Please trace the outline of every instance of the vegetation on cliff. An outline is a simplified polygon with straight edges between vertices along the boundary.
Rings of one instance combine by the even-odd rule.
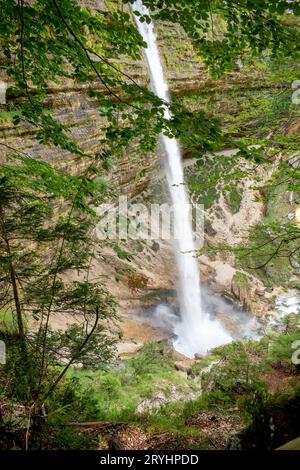
[[[256,439],[270,423],[278,409],[285,416],[285,406],[298,407],[299,389],[293,385],[274,397],[263,378],[268,368],[282,370],[285,378],[297,381],[298,368],[289,364],[290,341],[299,339],[298,324],[260,342],[236,343],[213,352],[214,365],[205,374],[202,361],[193,365],[188,379],[174,371],[172,353],[160,345],[150,345],[138,356],[122,363],[113,362],[118,333],[116,305],[101,275],[91,280],[91,268],[94,258],[101,255],[101,244],[95,242],[94,232],[98,219],[93,207],[113,196],[111,181],[98,177],[116,164],[118,156],[132,145],[148,155],[155,150],[160,132],[179,139],[188,153],[198,159],[199,173],[189,175],[189,187],[210,208],[218,197],[217,184],[222,177],[226,183],[223,189],[227,204],[232,213],[238,212],[241,201],[240,187],[235,183],[248,175],[241,161],[261,165],[274,160],[279,151],[289,153],[298,149],[299,134],[278,132],[274,120],[283,127],[287,118],[295,117],[295,109],[287,104],[287,94],[284,88],[280,101],[251,97],[239,105],[236,115],[226,118],[223,126],[217,112],[212,114],[209,101],[205,106],[194,106],[195,97],[180,97],[171,103],[172,120],[164,118],[164,103],[123,68],[122,60],[139,62],[144,44],[133,22],[127,2],[108,2],[108,9],[82,7],[77,0],[1,0],[0,53],[1,76],[7,86],[4,103],[1,95],[0,114],[4,129],[0,158],[0,339],[6,342],[7,362],[0,366],[0,445],[5,448],[43,448],[47,446],[45,436],[51,433],[50,448],[103,448],[110,445],[103,432],[89,436],[72,427],[72,421],[99,420],[123,426],[129,422],[146,434],[151,446],[225,447],[231,443],[215,441],[198,431],[208,415],[238,432],[244,427],[235,412],[227,423],[229,410],[238,404],[249,418],[249,426],[240,437],[241,446],[258,446]],[[234,3],[223,0],[202,1],[146,0],[155,21],[176,23],[182,27],[202,61],[211,72],[211,82],[236,69],[239,61],[262,63],[269,69],[276,63],[299,59],[299,32],[297,18],[300,14],[299,2],[242,0]],[[101,152],[86,151],[84,143],[79,144],[71,133],[75,130],[52,115],[51,102],[62,89],[71,86],[85,88],[88,99],[93,100],[103,120]],[[255,244],[245,248],[253,253],[267,246],[272,250],[262,253],[262,264],[250,267],[260,271],[274,260],[293,256],[297,264],[299,232],[297,225],[272,218],[250,234]],[[43,160],[33,148],[27,149],[22,140],[25,131],[34,136],[36,144],[59,149],[62,158],[72,153],[77,171],[71,172]],[[299,166],[282,160],[273,183],[282,182],[296,194],[299,189]],[[140,400],[150,399],[163,384],[162,395],[174,398],[156,413],[136,411]],[[240,150],[238,157],[216,164],[203,156],[233,142]],[[49,321],[55,311],[71,316],[78,321],[64,331],[51,330]],[[147,285],[147,279],[129,270],[129,287],[133,290]],[[20,139],[14,147],[5,141],[12,125]],[[132,254],[114,245],[120,259],[130,262]],[[197,376],[201,378],[202,397],[188,401],[182,398],[186,393],[190,398],[199,392]],[[273,435],[265,439],[265,449],[282,442]],[[285,437],[294,437],[300,430],[295,426]],[[284,80],[299,77],[297,67]],[[210,170],[211,175],[200,178],[203,168]],[[272,73],[268,82],[280,80]],[[212,411],[216,406],[220,409],[217,417]],[[139,20],[149,22],[149,17],[143,15]],[[156,438],[165,433],[166,442]],[[259,141],[260,147],[248,148]],[[269,201],[275,196],[270,188]],[[266,133],[272,129],[272,140]]]

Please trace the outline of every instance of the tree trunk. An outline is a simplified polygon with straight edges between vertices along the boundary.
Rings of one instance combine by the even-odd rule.
[[[0,222],[1,234],[4,241],[6,247],[6,251],[8,256],[9,272],[13,293],[17,321],[18,331],[18,335],[22,342],[26,351],[25,338],[25,331],[24,327],[23,314],[21,305],[19,293],[16,274],[12,258],[12,254],[8,236],[7,235],[4,224],[5,218],[5,213],[2,206],[0,204]]]

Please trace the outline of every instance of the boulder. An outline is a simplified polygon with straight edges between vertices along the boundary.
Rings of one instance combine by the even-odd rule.
[[[188,362],[184,361],[178,361],[174,363],[174,366],[177,371],[179,371],[184,372],[189,375],[191,373],[191,369],[192,365],[191,361]]]
[[[199,361],[205,358],[204,357],[203,355],[199,353],[195,353],[194,357],[195,359],[195,360]]]

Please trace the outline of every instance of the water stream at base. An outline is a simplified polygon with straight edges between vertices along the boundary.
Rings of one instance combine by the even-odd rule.
[[[161,141],[165,152],[164,164],[168,188],[174,212],[174,232],[177,236],[174,240],[174,246],[178,275],[178,283],[177,287],[180,313],[180,320],[174,326],[174,331],[176,338],[174,342],[174,349],[188,357],[193,357],[195,353],[205,353],[212,348],[232,341],[231,335],[226,333],[219,322],[210,318],[209,314],[205,313],[202,309],[200,275],[198,262],[195,256],[195,244],[193,234],[189,201],[184,181],[184,177],[181,150],[179,144],[176,139],[170,139],[161,133]],[[153,22],[140,22],[137,15],[133,13],[140,33],[148,47],[144,49],[144,54],[147,60],[153,92],[165,102],[169,103],[169,90],[164,74],[156,39]],[[137,11],[143,15],[150,15],[149,11],[140,0],[136,0],[132,5],[132,12]],[[166,105],[165,112],[165,119],[172,119],[169,109]]]

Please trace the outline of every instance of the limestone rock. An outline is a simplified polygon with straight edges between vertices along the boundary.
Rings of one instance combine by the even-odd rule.
[[[295,276],[297,275],[290,277],[288,284],[288,287],[292,289],[300,289],[300,280],[299,276]]]
[[[204,357],[202,354],[198,353],[197,352],[194,356],[195,360],[199,361],[203,359]]]
[[[201,393],[201,389],[195,390],[187,389],[183,390],[178,388],[173,383],[172,385],[168,384],[168,387],[166,391],[160,390],[154,394],[151,398],[147,398],[140,402],[136,410],[138,414],[141,414],[149,412],[152,413],[159,409],[163,404],[177,401],[182,400],[186,401],[189,400],[194,400],[199,397]]]
[[[256,290],[255,288],[255,293],[257,296],[264,297],[266,292],[266,290],[261,288],[257,288]]]
[[[191,372],[191,364],[189,363],[184,362],[186,361],[182,361],[180,362],[175,362],[174,365],[175,369],[178,371],[184,372],[188,374],[188,376]]]

